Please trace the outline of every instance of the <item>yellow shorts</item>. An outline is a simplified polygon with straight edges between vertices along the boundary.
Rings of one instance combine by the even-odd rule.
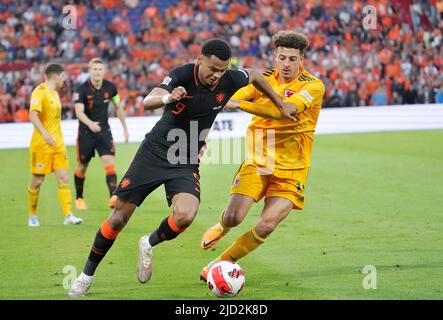
[[[38,152],[30,149],[30,170],[32,174],[48,174],[52,173],[56,169],[69,169],[69,163],[67,153],[66,151],[59,152],[53,153],[46,153]]]
[[[257,202],[263,198],[278,197],[287,199],[293,203],[296,210],[302,210],[305,202],[304,190],[309,168],[297,169],[277,169],[271,174],[264,174],[256,164],[244,162],[235,176],[230,190],[230,194],[240,194],[250,196]]]

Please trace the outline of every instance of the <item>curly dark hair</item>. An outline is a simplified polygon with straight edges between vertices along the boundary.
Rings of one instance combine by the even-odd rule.
[[[309,46],[309,42],[307,38],[304,34],[293,32],[295,31],[280,31],[272,37],[272,39],[276,50],[279,47],[298,49],[302,55],[308,46]]]
[[[208,40],[204,42],[201,50],[201,54],[205,56],[210,57],[212,54],[221,60],[226,61],[230,59],[232,54],[231,49],[229,45],[226,41],[216,38],[213,38]]]

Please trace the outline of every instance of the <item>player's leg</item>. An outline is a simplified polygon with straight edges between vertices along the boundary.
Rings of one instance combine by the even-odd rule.
[[[165,187],[168,203],[172,208],[172,213],[162,221],[157,229],[141,238],[139,244],[139,261],[137,267],[137,275],[140,282],[145,283],[150,280],[152,273],[152,252],[153,247],[167,240],[173,240],[180,234],[185,231],[188,226],[191,225],[197,213],[200,201],[200,188],[198,168],[194,168],[194,170],[185,169],[178,173],[174,173],[177,169],[170,171],[175,176],[165,182]]]
[[[52,173],[53,158],[53,154],[49,153],[42,153],[31,149],[30,152],[30,171],[32,175],[30,184],[28,187],[28,225],[32,227],[37,227],[40,225],[38,220],[37,207],[39,197],[39,193],[40,187],[44,180],[46,174]]]
[[[261,174],[257,167],[253,164],[249,163],[243,163],[234,177],[230,192],[231,196],[228,205],[222,212],[218,223],[206,231],[201,240],[201,248],[206,250],[215,246],[216,243],[233,227],[241,223],[246,216],[252,204],[262,198],[265,190],[269,182],[269,176]]]
[[[69,165],[68,156],[66,150],[62,152],[53,153],[52,169],[55,173],[58,185],[57,192],[59,201],[65,218],[63,222],[65,225],[70,224],[80,224],[82,221],[82,219],[75,217],[72,213],[72,196],[69,183]]]
[[[77,158],[77,167],[74,174],[74,178],[76,191],[76,209],[81,210],[87,210],[87,206],[83,194],[84,190],[84,186],[86,178],[86,172],[90,161],[95,154],[96,139],[90,134],[79,134],[77,140],[76,146]]]
[[[308,168],[294,170],[282,170],[276,169],[274,173],[269,179],[269,184],[265,192],[265,205],[260,218],[256,226],[241,236],[226,250],[214,261],[227,260],[235,261],[243,257],[259,247],[274,230],[281,221],[286,218],[289,213],[292,209],[302,210],[304,204],[305,198],[303,194],[305,181],[307,180]]]
[[[70,188],[69,179],[69,172],[67,168],[63,168],[57,167],[59,168],[54,168],[54,173],[55,173],[58,186],[57,189],[58,198],[64,215],[64,219],[63,224],[67,225],[68,224],[72,224],[76,225],[82,223],[82,219],[74,216],[72,212],[72,196]]]
[[[95,273],[98,266],[112,246],[121,230],[124,228],[131,217],[137,205],[122,199],[117,198],[116,204],[108,219],[105,220],[97,232],[89,255],[84,267],[83,271],[79,277],[77,277],[68,293],[69,297],[77,297],[84,296],[90,288]]]
[[[74,177],[76,193],[76,209],[81,210],[87,210],[87,206],[83,196],[84,185],[88,163],[86,163],[78,162],[77,166],[75,170]]]
[[[217,262],[223,260],[236,261],[258,248],[275,229],[280,222],[287,217],[289,213],[293,208],[293,203],[287,199],[275,197],[266,198],[264,208],[258,222],[255,227],[254,227],[242,235],[226,250],[218,257],[214,260]]]
[[[113,196],[113,193],[116,187],[117,180],[115,164],[115,147],[112,136],[111,130],[100,133],[97,137],[97,144],[96,148],[98,153],[99,154],[105,171],[106,181],[107,186],[109,191],[110,198],[108,204],[111,209],[115,206],[116,196]]]
[[[231,228],[236,226],[242,222],[246,216],[255,199],[249,196],[241,194],[231,194],[227,207],[223,210],[218,223],[212,227],[207,230],[203,236],[201,242],[201,248],[206,250],[215,246],[221,238],[229,232]]]
[[[41,186],[44,180],[45,176],[44,174],[32,174],[31,181],[27,191],[28,195],[27,200],[28,198],[28,225],[32,227],[36,227],[40,226],[38,219],[37,208],[38,203],[40,186]]]
[[[112,155],[102,155],[101,158],[102,163],[105,170],[106,180],[106,184],[107,184],[110,196],[110,199],[108,204],[111,209],[115,206],[116,198],[117,198],[113,193],[116,187],[116,181],[117,179],[115,165],[115,157]]]

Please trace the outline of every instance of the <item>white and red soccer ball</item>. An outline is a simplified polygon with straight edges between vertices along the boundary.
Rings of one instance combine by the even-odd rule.
[[[210,290],[218,297],[233,297],[237,295],[243,288],[245,281],[245,277],[244,273],[242,269],[237,263],[229,261],[220,261],[213,265],[210,269],[207,276],[207,283]]]

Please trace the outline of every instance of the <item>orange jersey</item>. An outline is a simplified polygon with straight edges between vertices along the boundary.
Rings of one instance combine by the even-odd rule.
[[[43,153],[50,153],[61,152],[66,149],[64,143],[61,128],[61,108],[62,108],[59,96],[56,91],[50,90],[46,87],[45,83],[42,83],[34,89],[31,95],[30,111],[38,111],[39,118],[43,126],[50,135],[53,136],[56,141],[56,145],[52,146],[48,145],[38,130],[34,128],[33,134],[31,139],[30,148],[31,150]]]
[[[298,111],[296,118],[297,122],[287,119],[277,120],[254,116],[248,128],[247,142],[249,151],[255,149],[249,153],[249,160],[260,166],[269,166],[269,159],[271,159],[276,169],[302,169],[310,166],[312,148],[314,133],[319,115],[325,90],[323,82],[312,75],[300,66],[300,75],[290,83],[281,83],[278,79],[278,70],[270,70],[263,73],[263,77],[280,96],[284,102],[296,103]],[[231,99],[240,100],[251,100],[258,104],[268,104],[275,108],[271,101],[251,84],[235,92]],[[262,151],[256,151],[259,144]]]

